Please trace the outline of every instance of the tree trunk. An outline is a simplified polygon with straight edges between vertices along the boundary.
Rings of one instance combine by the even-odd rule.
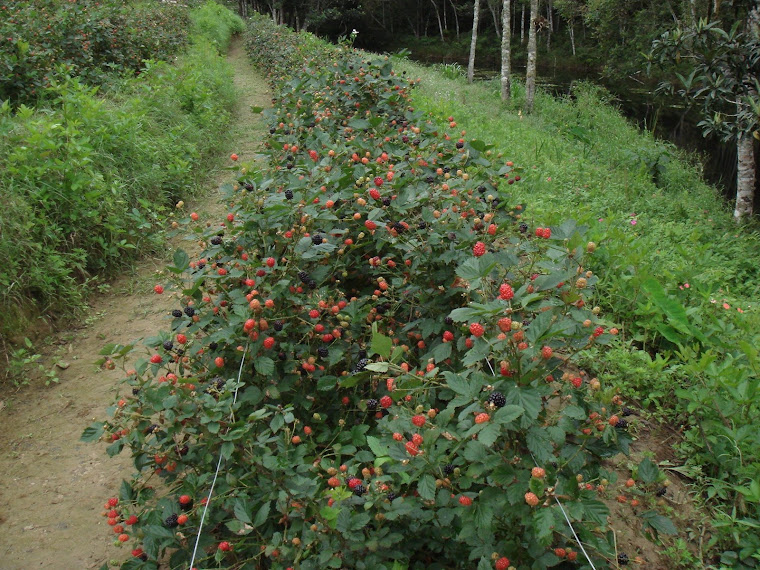
[[[538,16],[538,0],[530,0],[530,13],[528,47],[526,78],[526,82],[525,87],[526,91],[525,108],[525,113],[531,113],[533,110],[535,93],[537,48],[536,31],[536,20]]]
[[[521,44],[524,44],[525,40],[525,5],[523,4],[521,8],[520,31],[520,38]]]
[[[741,133],[737,140],[737,189],[736,204],[734,214],[734,218],[738,221],[744,217],[750,217],[753,213],[753,206],[756,175],[755,177],[754,142],[753,137],[748,133]]]
[[[569,33],[571,44],[572,55],[575,57],[576,55],[576,50],[574,34],[574,25],[572,20],[570,21],[569,22]]]
[[[480,0],[475,0],[474,5],[473,24],[471,42],[467,75],[468,83],[472,83],[474,78],[475,55],[478,31]]]
[[[501,99],[506,102],[510,99],[511,95],[511,0],[502,0],[502,27],[501,50]]]
[[[498,7],[492,4],[490,0],[487,3],[487,4],[491,13],[495,29],[496,36],[500,39],[501,35],[499,19],[498,14]]]
[[[458,41],[460,37],[460,29],[457,9],[455,3],[454,5],[454,0],[450,0],[452,7],[454,15],[455,21],[456,35]]]
[[[552,16],[553,8],[553,4],[552,0],[548,0],[547,5],[547,52],[551,50],[551,42],[553,30],[553,14]]]
[[[434,0],[430,0],[433,5],[437,19],[440,34],[441,40],[442,42],[446,41],[444,39],[444,34],[442,21],[440,13],[437,4]]]

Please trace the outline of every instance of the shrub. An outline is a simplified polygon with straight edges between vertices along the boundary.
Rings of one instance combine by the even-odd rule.
[[[166,556],[172,568],[188,564],[198,534],[197,565],[219,567],[381,568],[492,567],[492,554],[540,569],[560,564],[554,546],[572,552],[560,500],[593,559],[602,564],[615,550],[604,533],[608,510],[598,496],[608,475],[599,462],[629,445],[625,424],[616,414],[621,398],[565,366],[578,351],[614,338],[587,303],[597,277],[583,266],[591,245],[573,221],[547,228],[523,225],[524,204],[513,203],[504,188],[520,181],[519,169],[481,141],[465,139],[452,117],[444,130],[409,105],[410,82],[395,74],[388,59],[320,45],[317,59],[302,47],[312,41],[259,19],[252,27],[248,44],[258,61],[266,61],[277,95],[277,107],[267,114],[270,125],[266,170],[242,163],[235,183],[227,186],[230,208],[222,224],[192,215],[186,221],[207,247],[197,258],[178,250],[169,269],[180,297],[170,328],[147,341],[150,352],[125,373],[126,394],[110,409],[111,417],[84,430],[84,440],[106,439],[111,456],[129,447],[138,470],[113,499],[115,520],[132,520],[126,536],[140,540],[127,567],[155,568]],[[136,347],[112,345],[104,349],[104,363],[128,356]]]

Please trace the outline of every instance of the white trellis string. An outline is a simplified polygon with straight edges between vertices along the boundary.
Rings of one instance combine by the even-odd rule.
[[[204,507],[199,525],[194,547],[189,568],[191,570],[193,569],[201,535],[205,519],[211,500],[220,469],[223,457],[220,451],[216,469],[208,495]],[[241,360],[235,389],[232,402],[231,407],[236,403],[240,381],[242,375],[243,367],[246,357],[248,348],[248,344],[246,344]],[[228,425],[227,431],[230,429]]]
[[[554,498],[558,505],[577,543],[593,570],[597,570],[596,569],[590,557],[586,551],[571,522],[563,506],[558,497],[554,494]],[[489,360],[485,359],[486,362],[494,377],[496,377],[496,374]],[[538,468],[538,463],[530,450],[528,450],[535,464]]]

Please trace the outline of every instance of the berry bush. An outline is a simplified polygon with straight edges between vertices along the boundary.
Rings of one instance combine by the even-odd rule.
[[[229,208],[224,219],[204,221],[192,213],[185,221],[205,247],[197,257],[178,250],[169,269],[176,279],[156,287],[157,294],[172,286],[180,295],[169,329],[146,341],[149,352],[125,369],[125,392],[109,410],[110,418],[85,429],[84,440],[107,439],[111,456],[129,448],[137,471],[110,500],[107,514],[121,541],[134,545],[133,556],[121,568],[186,567],[199,534],[197,568],[546,568],[581,560],[560,504],[597,564],[613,563],[614,547],[606,530],[608,509],[598,496],[599,482],[608,477],[600,461],[627,449],[630,439],[616,413],[621,398],[575,370],[569,362],[579,350],[608,342],[612,337],[590,305],[596,276],[584,268],[584,259],[595,247],[572,220],[553,227],[529,227],[521,219],[527,205],[510,201],[509,185],[521,183],[520,169],[481,141],[468,139],[451,116],[443,127],[411,107],[408,98],[414,82],[394,73],[391,61],[343,47],[333,48],[256,18],[248,31],[248,47],[275,87],[275,107],[265,113],[270,126],[264,163],[236,162],[236,181],[226,186]],[[134,355],[135,346],[106,346],[104,363]]]
[[[178,5],[165,3],[125,3],[112,0],[84,0],[61,2],[53,0],[0,1],[0,64],[4,70],[0,80],[0,100],[9,100],[15,104],[35,102],[60,74],[62,68],[92,84],[100,83],[108,72],[140,72],[146,59],[169,60],[186,44],[189,22],[187,9]]]

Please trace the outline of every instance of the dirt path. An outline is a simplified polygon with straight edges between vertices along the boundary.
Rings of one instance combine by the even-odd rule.
[[[101,514],[105,500],[116,493],[120,480],[132,474],[127,453],[109,460],[102,445],[79,442],[81,431],[94,420],[103,418],[121,376],[120,372],[98,369],[94,364],[102,347],[108,343],[126,344],[154,334],[168,326],[168,312],[178,304],[170,295],[155,295],[152,291],[153,284],[161,281],[159,273],[166,263],[163,259],[143,260],[137,272],[119,277],[92,304],[90,313],[82,327],[59,332],[52,343],[55,358],[70,363],[67,369],[57,371],[61,382],[47,389],[43,384],[29,386],[15,395],[3,394],[0,405],[0,570],[27,570],[37,568],[68,570],[98,568],[110,559],[124,559],[129,551],[112,546],[114,537]],[[227,153],[235,152],[245,159],[250,158],[263,137],[263,125],[250,111],[251,105],[268,106],[271,100],[264,81],[252,68],[245,57],[241,40],[235,40],[228,57],[235,70],[235,83],[241,93],[229,138]],[[210,220],[217,218],[223,210],[214,189],[193,204],[194,209]],[[217,177],[217,183],[225,180],[229,173],[224,172]]]

